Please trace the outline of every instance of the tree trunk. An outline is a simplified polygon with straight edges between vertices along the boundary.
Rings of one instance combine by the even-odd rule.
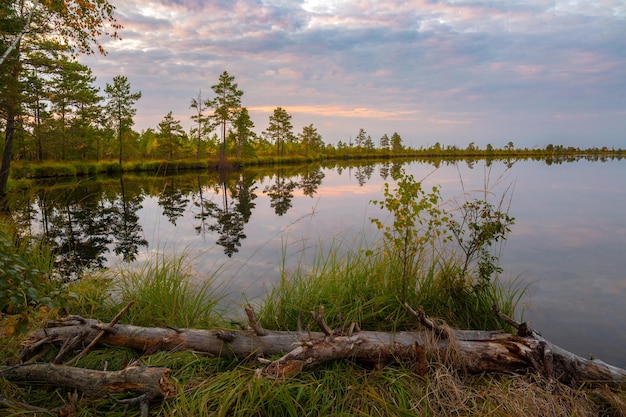
[[[11,110],[7,116],[6,123],[5,140],[0,169],[0,198],[4,199],[6,193],[7,185],[10,173],[10,165],[12,158],[12,151],[15,127],[15,115]]]
[[[120,371],[103,371],[86,369],[62,365],[43,363],[33,363],[1,369],[3,378],[16,382],[42,383],[53,386],[77,389],[87,396],[97,397],[130,392],[140,394],[147,400],[153,400],[172,397],[177,393],[174,384],[168,380],[171,371],[167,368],[136,366],[130,366]]]
[[[268,331],[251,322],[252,327],[257,330],[148,328],[128,325],[107,326],[95,320],[75,317],[51,323],[51,327],[32,332],[24,342],[23,361],[30,357],[43,345],[66,343],[74,338],[87,344],[104,331],[100,343],[130,348],[149,353],[159,350],[185,350],[218,357],[227,356],[245,357],[284,354],[282,358],[270,363],[263,373],[269,376],[287,376],[329,360],[344,358],[380,367],[398,360],[424,369],[426,357],[448,364],[472,373],[490,372],[515,373],[535,372],[564,383],[589,382],[626,384],[626,370],[614,367],[601,361],[581,358],[550,343],[533,332],[527,336],[514,335],[498,331],[469,331],[434,327],[416,332],[387,332],[365,331],[344,335],[336,335],[326,328],[324,333],[308,332]]]

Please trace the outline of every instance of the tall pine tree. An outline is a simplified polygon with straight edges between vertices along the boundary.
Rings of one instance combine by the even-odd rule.
[[[123,137],[125,132],[129,131],[134,123],[133,118],[136,113],[136,109],[133,104],[140,99],[142,95],[141,92],[131,93],[131,88],[127,77],[119,75],[114,77],[113,84],[106,84],[105,91],[108,101],[105,108],[111,122],[112,122],[117,133],[119,149],[119,162],[121,170],[123,159]]]
[[[205,106],[213,109],[213,115],[209,117],[214,121],[215,125],[221,126],[221,132],[222,144],[220,154],[221,162],[226,158],[226,149],[227,127],[228,123],[233,123],[237,115],[241,108],[241,98],[243,95],[243,91],[238,89],[238,85],[234,82],[235,77],[228,74],[225,70],[219,77],[219,82],[211,87],[215,94],[214,98],[206,101]]]

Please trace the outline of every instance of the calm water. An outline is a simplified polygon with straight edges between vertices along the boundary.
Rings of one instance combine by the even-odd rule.
[[[186,250],[191,257],[196,274],[201,278],[219,271],[218,279],[230,294],[237,308],[242,301],[263,297],[279,278],[283,258],[288,269],[311,257],[320,245],[341,244],[348,249],[361,237],[376,238],[368,218],[384,216],[368,202],[381,198],[384,182],[392,182],[388,164],[348,168],[289,168],[276,173],[235,173],[226,178],[196,174],[163,178],[133,177],[97,182],[88,181],[39,189],[36,193],[21,196],[16,204],[22,211],[23,222],[36,231],[46,230],[56,238],[66,265],[112,265],[125,259],[140,262],[156,251],[179,252]],[[500,257],[505,281],[518,278],[520,285],[531,284],[523,303],[523,318],[552,342],[582,356],[593,355],[617,366],[626,366],[626,161],[591,162],[585,161],[549,165],[542,161],[518,161],[509,167],[498,161],[486,168],[484,160],[471,164],[464,162],[439,165],[411,163],[402,167],[429,186],[439,185],[445,200],[462,200],[484,196],[484,189],[491,191],[488,197],[494,204],[508,188],[511,199],[509,213],[517,219]]]

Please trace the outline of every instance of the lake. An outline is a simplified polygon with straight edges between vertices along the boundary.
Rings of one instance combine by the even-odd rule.
[[[503,282],[517,280],[518,285],[530,286],[518,313],[551,342],[586,358],[590,354],[616,366],[626,366],[626,160],[581,160],[568,162],[521,160],[506,163],[478,161],[400,163],[295,167],[247,170],[222,175],[209,173],[168,176],[136,176],[46,184],[21,193],[12,204],[23,226],[55,238],[65,274],[75,274],[81,265],[103,267],[126,261],[140,263],[156,252],[187,253],[199,280],[214,275],[238,310],[246,300],[259,301],[279,279],[281,268],[288,270],[311,259],[323,248],[332,244],[348,251],[363,239],[374,241],[377,236],[369,218],[386,216],[369,202],[382,199],[384,182],[393,183],[391,172],[403,169],[428,187],[438,185],[446,202],[486,197],[495,205],[505,193],[509,214],[517,219],[500,255]]]

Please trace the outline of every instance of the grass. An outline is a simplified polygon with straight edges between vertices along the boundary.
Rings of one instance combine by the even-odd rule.
[[[332,363],[314,372],[304,373],[285,381],[255,378],[255,367],[251,364],[195,356],[191,353],[174,353],[160,352],[147,359],[146,364],[152,366],[167,366],[173,369],[172,379],[178,382],[179,395],[151,409],[151,416],[292,416],[296,417],[315,416],[504,416],[621,416],[625,411],[617,393],[603,389],[588,391],[561,386],[546,386],[546,382],[533,376],[461,375],[437,364],[431,365],[428,376],[420,376],[405,368],[391,367],[375,371],[340,362]],[[132,406],[126,411],[112,399],[96,400],[80,398],[78,416],[138,416],[140,412]],[[64,399],[63,393],[31,388],[18,388],[17,398],[23,401],[52,408],[62,406]],[[4,410],[2,415],[11,416],[34,415],[21,411]],[[8,390],[14,388],[0,384],[0,395],[8,395]]]
[[[69,306],[73,313],[90,317],[96,317],[102,320],[111,320],[128,302],[133,302],[137,307],[131,308],[124,319],[136,325],[161,327],[172,326],[178,328],[208,328],[224,325],[217,306],[223,296],[215,282],[215,277],[209,277],[201,281],[195,279],[185,253],[177,256],[167,255],[162,252],[156,252],[139,267],[131,267],[127,264],[94,274],[73,284],[70,290],[79,295],[80,300]]]
[[[406,292],[406,302],[413,307],[422,306],[429,316],[442,319],[454,327],[466,329],[506,329],[506,324],[495,317],[492,310],[494,302],[504,314],[512,316],[526,289],[513,282],[502,282],[497,276],[490,285],[476,286],[473,278],[461,273],[460,260],[451,254],[422,256],[414,267],[415,273],[406,281],[402,268],[385,251],[358,246],[344,250],[336,246],[325,252],[319,252],[312,264],[304,264],[289,273],[283,271],[280,283],[272,289],[261,305],[260,319],[265,327],[283,330],[296,328],[299,319],[304,326],[314,325],[308,313],[324,305],[326,319],[331,327],[346,327],[355,321],[362,329],[375,330],[410,330],[415,327],[415,321],[404,308],[399,296]],[[401,291],[404,285],[408,285],[409,291]]]

